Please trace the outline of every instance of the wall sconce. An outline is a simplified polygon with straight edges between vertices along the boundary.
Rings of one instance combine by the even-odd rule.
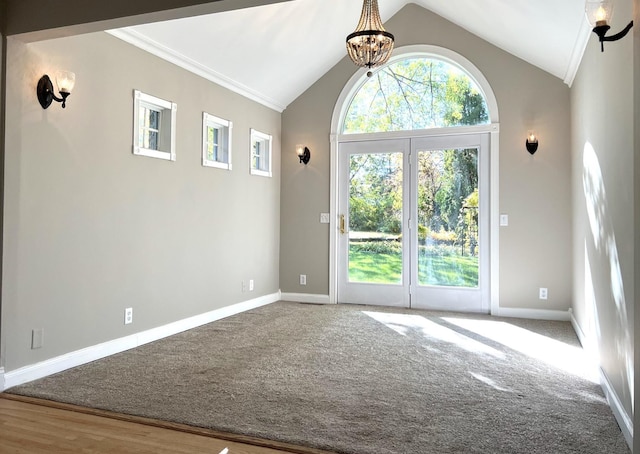
[[[528,152],[532,155],[537,151],[538,147],[538,139],[533,132],[529,132],[529,133],[525,142],[526,148]]]
[[[75,75],[73,72],[65,71],[60,71],[56,73],[56,81],[61,97],[59,98],[54,94],[52,81],[47,74],[43,75],[38,82],[37,87],[37,97],[43,109],[47,109],[54,100],[62,103],[62,108],[66,108],[66,99],[71,93],[75,84]]]
[[[304,163],[306,166],[310,160],[310,151],[306,146],[302,145],[296,145],[296,152],[300,160],[300,163]]]
[[[586,0],[586,5],[585,9],[588,20],[592,27],[592,31],[598,36],[601,44],[601,52],[604,52],[604,41],[616,41],[627,35],[633,25],[633,20],[619,33],[609,36],[605,36],[610,28],[609,22],[610,23],[613,11],[613,5],[611,0]]]

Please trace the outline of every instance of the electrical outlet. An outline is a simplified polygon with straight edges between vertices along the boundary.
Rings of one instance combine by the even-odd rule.
[[[544,300],[546,300],[548,297],[548,289],[546,288],[540,288],[539,291],[539,299]]]
[[[45,329],[42,328],[38,329],[34,329],[32,330],[32,334],[31,349],[38,349],[43,347],[44,335],[44,330]]]
[[[326,224],[330,223],[330,214],[328,213],[320,213],[320,223]]]
[[[133,309],[131,308],[127,308],[125,309],[124,318],[124,324],[131,324],[133,320]]]
[[[252,279],[250,280],[249,281],[249,291],[253,291],[254,289],[254,280]]]
[[[301,274],[299,278],[299,281],[300,285],[305,285],[307,284],[306,279],[307,281],[307,276],[305,274]]]

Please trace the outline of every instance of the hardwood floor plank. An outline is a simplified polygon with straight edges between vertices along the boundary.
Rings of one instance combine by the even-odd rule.
[[[106,417],[6,398],[0,397],[0,453],[5,454],[77,453],[96,454],[116,453],[123,454],[196,454],[208,453],[217,454],[225,448],[229,448],[229,454],[281,454],[289,451],[245,444],[192,433]]]

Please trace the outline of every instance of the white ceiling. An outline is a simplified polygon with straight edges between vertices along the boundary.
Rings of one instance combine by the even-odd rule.
[[[346,55],[345,37],[355,29],[362,6],[362,0],[294,0],[280,3],[189,18],[132,27],[111,31],[114,35],[270,107],[281,111]],[[408,3],[415,3],[445,18],[491,43],[571,84],[583,53],[589,34],[589,28],[584,15],[584,0],[390,0],[378,0],[382,18],[385,22]]]

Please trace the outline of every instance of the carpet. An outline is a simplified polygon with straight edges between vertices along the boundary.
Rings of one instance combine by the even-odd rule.
[[[573,371],[573,362],[583,355],[570,323],[495,318],[486,316],[347,305],[325,306],[281,302],[262,307],[14,388],[7,392],[267,439],[346,454],[449,453],[556,453],[630,453],[599,385]]]

